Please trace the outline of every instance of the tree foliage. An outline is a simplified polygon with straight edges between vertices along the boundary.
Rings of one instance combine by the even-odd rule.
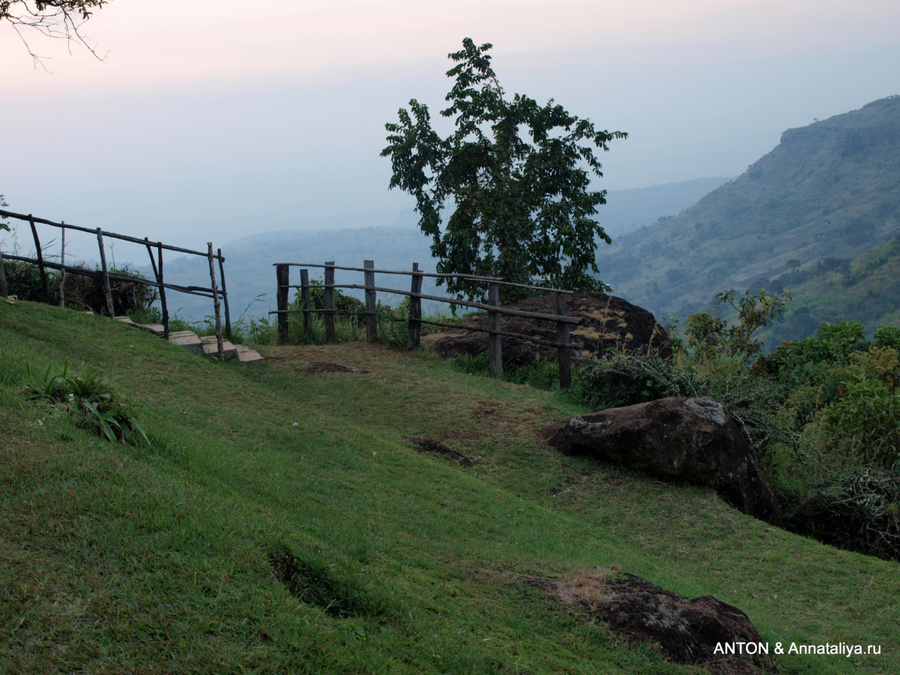
[[[32,29],[46,37],[61,38],[69,41],[74,40],[81,43],[96,56],[94,48],[86,42],[80,31],[81,24],[90,18],[93,12],[109,2],[109,0],[0,0],[0,21],[7,21],[17,32],[34,60],[40,63],[40,59],[31,49],[21,30],[23,28]]]
[[[772,322],[777,316],[786,312],[792,296],[787,292],[770,294],[763,288],[756,295],[745,292],[743,296],[736,296],[733,291],[724,291],[717,294],[716,298],[720,304],[729,305],[737,314],[736,321],[731,325],[724,319],[716,316],[714,312],[699,312],[688,317],[685,328],[685,346],[698,358],[713,358],[717,356],[740,356],[746,359],[751,359],[760,354],[762,346],[760,341],[752,337],[756,331]]]
[[[10,229],[8,219],[4,216],[0,216],[0,230],[4,230],[9,231]],[[8,206],[8,205],[3,194],[0,194],[0,208],[4,208]]]
[[[522,283],[538,282],[579,290],[593,290],[603,286],[589,272],[597,273],[595,249],[598,239],[610,243],[610,238],[594,218],[598,206],[604,204],[606,191],[591,190],[591,176],[603,176],[594,149],[608,150],[610,140],[628,137],[624,132],[598,131],[590,121],[573,116],[552,100],[542,107],[526,95],[507,96],[491,66],[490,44],[477,45],[466,37],[462,50],[448,55],[457,65],[446,73],[456,83],[444,99],[450,104],[440,115],[454,120],[454,131],[444,139],[432,127],[428,107],[414,99],[399,111],[399,122],[386,124],[388,145],[381,154],[392,160],[393,175],[390,184],[415,196],[420,229],[433,240],[432,253],[438,260],[438,272],[491,276]],[[448,291],[477,298],[484,292],[460,279],[445,280]],[[450,205],[447,222],[442,224],[442,210]],[[504,302],[515,292],[506,288]]]

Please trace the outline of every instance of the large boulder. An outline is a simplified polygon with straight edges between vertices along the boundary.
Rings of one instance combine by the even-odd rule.
[[[526,583],[555,594],[559,601],[582,608],[607,625],[610,631],[634,641],[654,643],[664,658],[677,663],[705,665],[708,672],[718,675],[739,675],[777,672],[765,642],[744,612],[709,595],[688,600],[636,576],[606,570],[598,573],[579,573],[559,579],[541,577],[525,579]]]
[[[629,351],[648,348],[658,349],[665,357],[671,354],[668,335],[656,321],[652,313],[620,298],[597,292],[564,295],[567,316],[581,318],[581,324],[570,327],[570,341],[576,348],[573,353],[575,359],[586,359],[608,349],[621,347]],[[426,336],[422,339],[431,342],[438,353],[450,357],[465,354],[474,356],[488,349],[487,333],[457,331]],[[517,365],[532,364],[543,358],[554,360],[558,357],[556,348],[516,339],[502,338],[503,360]],[[506,315],[501,317],[501,330],[553,342],[557,340],[556,323]],[[508,307],[519,310],[547,314],[556,314],[555,294],[523,300]],[[487,315],[480,315],[463,322],[465,326],[487,329]]]
[[[683,480],[692,484],[710,486],[727,502],[744,513],[779,527],[783,527],[779,505],[736,423],[726,415],[722,405],[708,398],[669,397],[650,402],[573,417],[543,430],[543,435],[550,445],[565,453],[590,455],[606,461],[617,462],[658,477]]]

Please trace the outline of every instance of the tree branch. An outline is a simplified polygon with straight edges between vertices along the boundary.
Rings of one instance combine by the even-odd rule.
[[[46,70],[43,59],[48,58],[37,55],[32,49],[22,29],[32,29],[44,37],[66,40],[71,55],[71,42],[75,41],[84,46],[96,59],[103,61],[105,57],[98,54],[95,47],[88,43],[86,38],[80,31],[81,25],[90,18],[93,8],[102,7],[109,0],[0,0],[0,21],[5,20],[13,27],[32,59],[36,69],[39,65]]]

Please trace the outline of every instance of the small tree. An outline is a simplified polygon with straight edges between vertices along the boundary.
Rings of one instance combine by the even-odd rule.
[[[397,187],[415,196],[420,229],[433,240],[431,251],[438,260],[438,272],[493,276],[520,283],[538,282],[578,290],[594,290],[606,287],[588,272],[596,273],[595,248],[598,240],[612,241],[594,218],[598,206],[604,204],[606,191],[590,191],[591,174],[603,176],[593,148],[607,150],[611,139],[628,137],[624,132],[597,131],[590,121],[573,116],[551,100],[543,107],[524,95],[507,96],[490,65],[489,43],[478,47],[467,37],[462,50],[448,55],[457,65],[446,74],[457,81],[445,98],[451,105],[440,114],[455,121],[455,132],[443,139],[432,129],[428,107],[412,98],[408,109],[399,109],[399,123],[386,123],[388,145],[381,154],[392,159],[391,189]],[[483,290],[456,278],[445,281],[448,291],[474,298],[483,297]],[[513,300],[519,295],[514,288],[504,287],[502,302]],[[443,227],[441,211],[452,201],[452,212]]]
[[[688,317],[685,328],[687,346],[695,356],[701,359],[713,358],[717,355],[740,356],[750,360],[761,353],[761,343],[752,337],[755,331],[768,325],[779,315],[786,312],[791,301],[791,293],[785,292],[769,295],[765,289],[761,289],[755,296],[746,291],[743,296],[736,296],[732,290],[717,293],[716,298],[719,303],[731,306],[737,314],[737,321],[731,326],[726,320],[716,316],[714,312],[699,312]]]

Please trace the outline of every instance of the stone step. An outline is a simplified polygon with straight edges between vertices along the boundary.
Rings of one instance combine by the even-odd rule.
[[[213,358],[218,358],[218,351],[217,340],[215,336],[207,336],[199,337],[194,331],[172,331],[169,335],[169,341],[197,354],[207,355]],[[264,363],[264,359],[258,352],[244,345],[235,345],[227,340],[223,340],[223,356],[225,361],[235,360],[239,362],[257,365]],[[127,317],[115,317],[119,322],[162,336],[166,333],[162,324],[137,324]]]
[[[203,353],[214,358],[218,358],[218,346],[216,336],[205,336],[200,338],[201,340]],[[222,355],[224,361],[229,361],[237,358],[237,347],[229,341],[223,339],[223,351]]]
[[[161,324],[134,324],[136,327],[159,336],[163,336],[165,333],[165,327]]]
[[[237,360],[241,363],[245,363],[255,365],[260,365],[264,363],[264,357],[254,350],[244,345],[236,345],[237,353]]]
[[[169,341],[185,348],[197,354],[203,354],[203,346],[200,338],[193,331],[176,331],[170,332]]]

